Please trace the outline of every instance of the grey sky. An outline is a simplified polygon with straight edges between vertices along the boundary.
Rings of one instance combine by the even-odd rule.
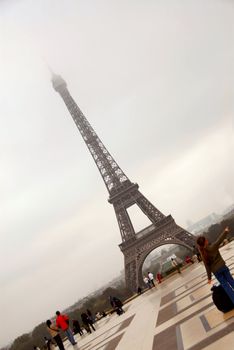
[[[107,191],[87,149],[60,97],[52,88],[46,62],[66,80],[71,93],[113,156],[131,180],[139,183],[141,191],[163,212],[174,216],[178,224],[185,225],[187,219],[195,221],[213,211],[220,212],[233,202],[233,145],[232,122],[234,111],[233,101],[234,53],[234,5],[232,1],[219,0],[170,1],[116,0],[18,0],[0,1],[0,73],[1,77],[0,96],[1,123],[0,132],[1,181],[0,212],[0,286],[1,292],[0,309],[5,321],[1,326],[0,346],[52,315],[56,309],[62,309],[118,274],[123,267],[123,257],[118,247],[120,236],[113,209],[107,201]],[[64,277],[58,280],[58,274]]]

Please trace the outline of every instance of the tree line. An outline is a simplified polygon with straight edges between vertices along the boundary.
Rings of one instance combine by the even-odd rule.
[[[126,289],[124,282],[120,280],[120,282],[116,288],[109,287],[94,296],[85,298],[85,302],[82,302],[82,306],[74,309],[73,311],[71,306],[68,312],[64,311],[69,317],[71,323],[72,325],[72,320],[78,320],[82,325],[82,321],[80,317],[81,313],[86,311],[88,309],[94,313],[98,312],[107,311],[111,308],[109,300],[109,295],[115,296],[123,300],[129,298],[132,294],[130,290]],[[15,339],[11,346],[2,348],[0,350],[32,350],[34,346],[38,346],[42,349],[45,344],[44,337],[50,338],[47,330],[45,322],[43,322],[35,327],[31,333],[26,333],[21,335]],[[65,337],[61,331],[62,338]],[[75,304],[79,306],[79,302]],[[51,317],[52,320],[55,317]]]

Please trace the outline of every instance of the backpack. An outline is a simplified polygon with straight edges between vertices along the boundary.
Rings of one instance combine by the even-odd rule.
[[[234,310],[234,305],[229,297],[221,285],[213,285],[211,289],[212,293],[212,299],[217,309],[224,313],[231,311],[233,308]]]

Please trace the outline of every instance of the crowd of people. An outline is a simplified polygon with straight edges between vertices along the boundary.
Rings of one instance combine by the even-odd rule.
[[[46,322],[46,327],[50,338],[44,337],[45,346],[42,349],[53,350],[55,344],[59,350],[65,350],[63,340],[61,336],[61,332],[65,335],[68,340],[73,346],[77,344],[74,335],[78,334],[81,336],[85,335],[84,330],[89,334],[96,331],[94,324],[97,320],[107,316],[105,311],[97,313],[96,312],[95,317],[92,312],[87,308],[86,312],[82,312],[80,316],[82,321],[82,326],[77,319],[71,321],[67,315],[63,314],[59,311],[56,311],[56,316],[53,321],[48,319]],[[117,313],[118,316],[124,313],[123,304],[119,298],[110,296],[109,299],[112,311]],[[34,346],[33,350],[41,350],[38,346]]]
[[[46,320],[46,325],[48,333],[50,336],[50,338],[44,337],[45,344],[44,349],[50,350],[54,349],[54,345],[57,345],[59,350],[65,350],[62,337],[61,336],[61,332],[63,332],[69,341],[73,346],[77,344],[76,339],[75,341],[74,335],[79,333],[82,337],[84,334],[83,328],[87,333],[91,333],[91,328],[94,332],[96,330],[94,326],[95,318],[92,313],[88,308],[85,312],[81,313],[82,327],[77,319],[70,322],[69,318],[66,314],[62,314],[60,311],[56,311],[56,317],[54,321],[50,320]],[[34,350],[40,350],[40,348],[34,345]]]

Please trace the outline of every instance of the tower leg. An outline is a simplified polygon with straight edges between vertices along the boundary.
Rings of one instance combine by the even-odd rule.
[[[135,292],[137,292],[138,284],[138,276],[137,271],[136,260],[134,259],[129,262],[126,263],[126,258],[125,260],[125,275],[126,287],[134,293]]]

